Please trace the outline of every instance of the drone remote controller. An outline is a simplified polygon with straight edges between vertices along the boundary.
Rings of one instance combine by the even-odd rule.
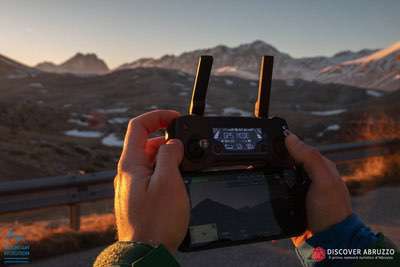
[[[273,66],[273,56],[262,56],[257,100],[255,106],[254,117],[242,117],[204,116],[206,94],[213,61],[212,56],[200,56],[188,115],[179,117],[170,124],[166,132],[166,139],[179,138],[184,145],[184,157],[180,167],[191,202],[191,219],[188,232],[180,250],[188,251],[289,237],[303,233],[306,227],[305,204],[305,197],[309,184],[309,180],[302,169],[295,165],[286,148],[284,141],[285,137],[283,131],[289,127],[284,119],[276,117],[268,118]],[[243,199],[242,203],[246,208],[240,208],[241,204],[233,198]],[[234,209],[228,213],[228,207]],[[264,227],[256,226],[263,223]],[[232,221],[237,223],[232,227]],[[249,203],[249,199],[254,199]]]

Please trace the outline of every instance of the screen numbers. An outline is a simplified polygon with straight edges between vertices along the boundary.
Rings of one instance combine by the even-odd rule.
[[[263,140],[262,128],[213,128],[213,139],[223,144],[225,150],[230,151],[250,151],[255,149],[257,144],[258,143]]]

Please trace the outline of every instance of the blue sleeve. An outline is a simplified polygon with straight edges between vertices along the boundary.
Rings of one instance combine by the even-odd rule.
[[[357,249],[363,249],[368,247],[377,242],[378,238],[354,213],[341,222],[321,232],[315,234],[302,245],[296,249],[296,251],[303,265],[307,267],[332,266],[351,266],[353,262],[351,259],[339,260],[341,259],[332,259],[335,253],[331,253],[336,249],[336,253],[340,249],[354,249],[352,253],[357,253]]]

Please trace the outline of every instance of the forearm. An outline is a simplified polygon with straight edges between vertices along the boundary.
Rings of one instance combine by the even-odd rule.
[[[133,242],[116,242],[105,249],[99,254],[94,263],[92,267],[149,267],[156,266],[179,267],[178,263],[165,247],[161,245],[155,248],[150,246]]]

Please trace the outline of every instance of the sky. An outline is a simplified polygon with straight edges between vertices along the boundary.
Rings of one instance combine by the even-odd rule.
[[[0,0],[0,53],[29,65],[33,65],[44,60],[61,63],[77,52],[89,53],[94,52],[112,68],[142,57],[157,57],[167,54],[177,54],[195,49],[211,47],[221,44],[234,46],[260,39],[295,57],[324,55],[328,56],[343,50],[359,50],[365,48],[382,48],[400,40],[400,0],[302,0],[281,0],[277,1],[259,0],[203,0],[199,1],[189,0],[141,0],[87,1],[67,0]]]

